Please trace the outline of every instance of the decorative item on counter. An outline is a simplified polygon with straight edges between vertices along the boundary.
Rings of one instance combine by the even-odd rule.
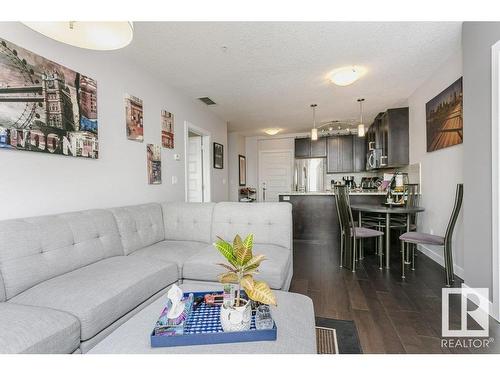
[[[178,286],[174,284],[169,291],[167,295],[168,297],[168,301],[166,306],[163,310],[155,326],[154,333],[155,335],[162,336],[182,335],[184,331],[184,324],[193,308],[194,298],[193,294],[191,292],[188,297],[183,297],[183,292]]]
[[[236,331],[249,330],[251,323],[251,301],[241,298],[241,290],[242,286],[249,299],[266,304],[276,305],[276,299],[270,288],[265,282],[254,280],[253,275],[258,272],[258,268],[265,257],[262,255],[252,255],[253,241],[253,234],[249,234],[243,241],[239,235],[235,236],[232,245],[219,237],[214,245],[229,263],[230,265],[221,263],[217,264],[227,269],[225,273],[219,275],[219,281],[224,284],[237,284],[236,297],[233,304],[229,306],[221,305],[220,315],[221,325],[225,331]]]

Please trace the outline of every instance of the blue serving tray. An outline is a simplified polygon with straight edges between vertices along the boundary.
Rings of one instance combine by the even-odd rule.
[[[192,311],[185,323],[183,335],[174,335],[170,336],[164,335],[155,335],[154,329],[151,334],[151,347],[167,347],[197,345],[260,341],[275,341],[277,338],[277,327],[275,322],[272,329],[261,330],[257,330],[255,326],[255,317],[252,312],[251,328],[247,331],[231,332],[224,332],[220,322],[220,306],[207,306],[204,301]],[[195,299],[198,297],[204,297],[204,295],[213,293],[222,294],[222,290],[213,292],[197,292],[193,293]],[[190,293],[183,293],[187,297]]]

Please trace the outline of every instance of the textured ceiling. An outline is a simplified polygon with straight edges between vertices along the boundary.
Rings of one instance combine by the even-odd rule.
[[[221,118],[229,122],[229,130],[249,135],[262,134],[263,129],[273,127],[283,128],[287,132],[304,131],[311,127],[310,103],[318,103],[317,121],[341,120],[358,118],[359,108],[355,98],[365,97],[365,122],[371,121],[377,113],[391,107],[405,105],[408,96],[432,74],[435,69],[460,48],[461,38],[461,23],[425,22],[392,23],[376,22],[284,23],[213,22],[197,23],[179,22],[139,22],[134,24],[135,34],[132,44],[119,52],[194,99],[199,97],[208,96],[218,104],[210,108]],[[335,68],[352,64],[365,66],[369,71],[362,79],[350,86],[338,87],[328,81],[325,76]]]

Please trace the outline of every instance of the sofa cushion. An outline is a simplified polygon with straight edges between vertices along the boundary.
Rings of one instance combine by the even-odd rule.
[[[59,353],[72,353],[80,346],[80,325],[77,318],[67,313],[47,308],[19,305],[8,302],[0,303],[0,354],[27,353],[52,354]]]
[[[266,281],[272,289],[281,289],[285,282],[286,277],[290,267],[292,255],[291,250],[279,246],[255,244],[253,250],[253,255],[263,254],[267,258],[261,264],[259,268],[259,272],[254,278],[258,280]],[[218,281],[217,276],[224,272],[224,268],[216,263],[227,263],[226,259],[212,246],[198,253],[190,258],[184,263],[183,272],[183,279],[202,281]]]
[[[173,202],[162,203],[163,219],[166,240],[194,241],[199,242],[204,242],[208,244],[211,242],[211,233],[213,213],[215,203],[195,203]]]
[[[231,242],[236,234],[244,236],[253,232],[255,243],[266,244],[271,244],[291,249],[292,247],[292,205],[286,202],[274,203],[252,203],[222,202],[216,204],[214,211],[214,216],[212,228],[212,241],[215,241],[217,236]]]
[[[41,283],[11,299],[15,303],[47,307],[67,312],[79,318],[81,329],[81,341],[87,340],[133,309],[154,294],[177,280],[179,275],[175,263],[167,263],[144,257],[121,256],[106,259]]]
[[[162,210],[160,205],[156,203],[147,204],[114,208],[110,209],[116,219],[121,237],[126,256],[134,251],[158,242],[164,240],[164,230],[163,225]]]
[[[136,251],[129,255],[134,256],[143,256],[161,260],[163,261],[176,263],[178,267],[179,277],[183,277],[182,271],[184,262],[189,258],[207,247],[207,244],[199,242],[189,241],[177,241],[165,240]]]
[[[0,271],[5,287],[5,292],[0,294],[0,299],[4,293],[7,300],[35,285],[47,280],[103,259],[124,254],[116,222],[111,212],[104,210],[89,210],[64,214],[31,218],[9,220],[0,222]]]

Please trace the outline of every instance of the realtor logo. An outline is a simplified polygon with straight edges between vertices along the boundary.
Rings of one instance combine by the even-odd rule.
[[[461,288],[442,288],[442,337],[489,337],[489,302],[486,296],[489,295],[489,288],[474,288],[463,287]],[[453,295],[460,295],[461,320],[459,329],[451,329],[450,326],[449,312],[450,298]],[[474,323],[475,329],[468,329],[468,322]],[[468,299],[474,303],[469,305],[470,310],[468,310]],[[479,329],[475,328],[479,325]]]

